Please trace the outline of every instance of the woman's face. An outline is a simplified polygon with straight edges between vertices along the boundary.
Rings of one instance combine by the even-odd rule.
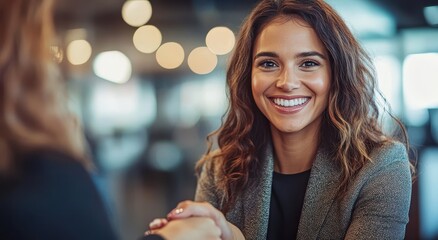
[[[266,25],[256,39],[253,52],[252,77],[251,81],[253,97],[258,107],[270,122],[273,130],[282,133],[310,132],[318,131],[321,123],[322,115],[328,104],[328,98],[331,81],[331,69],[327,53],[324,46],[312,28],[305,21],[295,18],[290,20],[282,19],[276,19]]]

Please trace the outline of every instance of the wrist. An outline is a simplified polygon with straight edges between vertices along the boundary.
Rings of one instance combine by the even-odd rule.
[[[232,224],[233,223],[227,222],[231,231],[230,230],[231,234],[231,238],[229,239],[236,240],[243,240],[245,239],[242,233],[239,228]]]

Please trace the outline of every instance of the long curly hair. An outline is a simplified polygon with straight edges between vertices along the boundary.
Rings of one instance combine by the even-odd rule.
[[[341,184],[339,188],[338,197],[342,198],[347,190],[349,183],[367,162],[372,161],[369,155],[374,148],[389,142],[392,138],[384,135],[379,119],[379,106],[376,97],[376,78],[371,60],[367,54],[361,47],[339,15],[327,4],[321,0],[262,0],[253,10],[245,20],[239,34],[238,40],[227,70],[227,78],[228,96],[230,104],[227,112],[224,116],[221,127],[207,137],[208,148],[206,153],[197,164],[196,168],[199,173],[205,161],[212,158],[219,161],[223,177],[218,183],[219,189],[224,193],[222,210],[225,214],[234,203],[238,195],[248,186],[257,182],[260,163],[260,154],[270,140],[270,130],[268,121],[256,106],[251,90],[252,55],[255,39],[262,29],[274,19],[280,17],[299,18],[305,21],[313,28],[327,50],[332,68],[332,82],[330,90],[328,107],[323,114],[323,118],[321,130],[321,139],[331,139],[325,143],[331,151],[331,157],[340,167]],[[388,111],[389,115],[393,118],[401,130],[402,140],[409,150],[406,131],[402,123]],[[216,135],[219,151],[212,151],[213,139]]]
[[[17,155],[43,148],[49,148],[67,153],[86,164],[89,163],[84,154],[83,139],[79,129],[78,122],[68,110],[65,85],[51,53],[50,46],[54,39],[54,31],[52,15],[53,5],[53,0],[17,0],[9,1],[1,0],[0,5],[0,150],[0,170],[7,170],[15,165]]]

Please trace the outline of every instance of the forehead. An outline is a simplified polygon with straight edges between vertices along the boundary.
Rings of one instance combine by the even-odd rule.
[[[317,51],[324,54],[326,53],[324,45],[312,27],[305,21],[298,17],[278,17],[265,24],[257,36],[254,45],[254,52],[263,51],[277,51],[281,50],[298,51]]]

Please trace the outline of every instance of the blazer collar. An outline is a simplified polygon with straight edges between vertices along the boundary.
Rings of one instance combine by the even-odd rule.
[[[323,224],[329,210],[334,200],[339,184],[338,180],[339,172],[336,168],[335,164],[330,158],[328,153],[324,147],[320,147],[317,152],[312,168],[306,192],[302,211],[298,230],[297,239],[317,239],[320,230]],[[270,143],[266,148],[265,154],[261,158],[261,168],[262,173],[257,185],[247,190],[242,200],[244,215],[244,232],[247,233],[246,239],[266,239],[268,226],[271,195],[272,182],[274,167],[274,161],[272,145]]]
[[[261,163],[259,171],[262,171],[260,179],[254,179],[258,184],[247,190],[242,198],[244,217],[244,231],[246,234],[245,239],[266,239],[268,226],[271,195],[272,181],[274,166],[274,162],[272,145],[268,144],[261,159],[260,158]]]
[[[337,170],[335,162],[330,158],[326,148],[320,147],[318,151],[312,167],[310,176],[306,192],[297,235],[297,239],[317,239],[321,228],[324,222],[328,212],[331,207],[337,193],[339,184],[339,171]]]

